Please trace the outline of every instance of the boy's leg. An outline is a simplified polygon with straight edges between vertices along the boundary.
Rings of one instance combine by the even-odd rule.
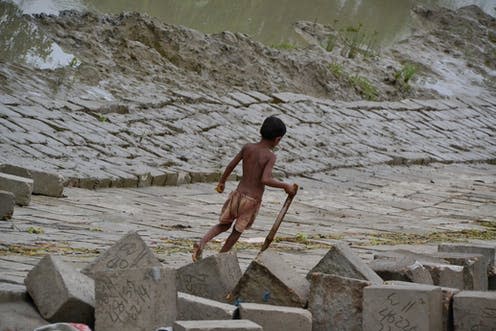
[[[222,252],[226,252],[230,250],[238,240],[241,235],[241,232],[236,231],[236,230],[233,226],[233,230],[232,232],[227,239],[220,251],[222,254]]]
[[[193,253],[192,258],[195,263],[201,256],[202,252],[202,251],[207,242],[208,242],[216,236],[221,233],[226,231],[230,228],[231,224],[220,224],[220,223],[215,225],[206,233],[202,239],[193,245]]]

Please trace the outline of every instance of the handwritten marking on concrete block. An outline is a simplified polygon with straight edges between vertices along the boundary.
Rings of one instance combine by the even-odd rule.
[[[160,261],[155,257],[153,253],[140,236],[135,232],[130,232],[122,238],[115,244],[106,251],[91,264],[82,271],[84,273],[93,278],[96,272],[108,269],[113,270],[123,270],[135,268],[157,266],[161,265]]]
[[[369,286],[364,289],[363,316],[363,331],[370,331],[385,330],[416,331],[420,330],[431,331],[442,330],[442,299],[441,288],[427,285],[405,286],[381,285],[379,286]]]
[[[175,270],[164,268],[152,267],[141,269],[130,269],[118,271],[103,271],[97,273],[95,281],[96,303],[95,307],[96,331],[143,331],[154,330],[159,327],[172,324],[176,317],[176,300],[177,294],[175,280]]]

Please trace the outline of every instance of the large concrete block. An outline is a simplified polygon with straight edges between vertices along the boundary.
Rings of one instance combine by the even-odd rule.
[[[363,289],[372,283],[368,281],[341,277],[341,276],[318,273],[313,273],[311,277],[311,284],[308,302],[308,309],[312,312],[313,320],[313,331],[329,331],[333,330],[352,331],[362,331],[362,315]]]
[[[256,257],[250,264],[232,292],[231,299],[240,302],[249,302],[284,306],[299,307],[305,307],[307,300],[309,289],[309,283],[304,277],[297,274],[294,271],[289,265],[285,263],[278,253],[270,249],[267,249]]]
[[[465,285],[464,280],[465,267],[456,265],[440,264],[428,263],[424,263],[423,266],[429,271],[433,281],[434,285],[442,286],[452,288],[463,289]]]
[[[253,321],[262,327],[264,331],[277,331],[281,330],[290,331],[312,331],[312,314],[308,310],[300,308],[268,305],[252,303],[241,303],[239,306],[239,310],[240,318],[243,319]]]
[[[28,178],[33,180],[33,188],[32,193],[42,195],[57,197],[61,197],[63,195],[64,183],[64,178],[60,175],[39,170],[32,169],[28,169],[21,167],[13,165],[6,164],[2,164],[0,167],[0,172],[22,177]]]
[[[25,284],[28,291],[40,313],[43,318],[52,322],[72,322],[83,323],[89,325],[93,325],[94,319],[94,283],[92,279],[82,274],[70,265],[64,262],[58,257],[46,255],[28,274],[25,280]]]
[[[496,329],[496,292],[463,291],[454,296],[453,311],[454,309],[454,320],[455,330],[460,331],[471,331],[475,330],[480,331],[492,331]]]
[[[462,253],[473,254],[479,254],[485,257],[488,264],[488,272],[495,264],[495,260],[496,248],[490,245],[476,244],[464,244],[444,243],[438,245],[438,251],[441,252]]]
[[[433,280],[429,271],[419,262],[412,257],[404,256],[397,259],[377,259],[370,262],[369,265],[383,280],[392,280],[405,281],[433,285]]]
[[[5,331],[31,331],[37,328],[50,323],[41,317],[39,313],[31,302],[25,301],[17,301],[11,302],[0,303],[0,330]]]
[[[129,232],[101,255],[92,263],[83,269],[82,272],[90,277],[94,278],[95,273],[99,271],[103,271],[107,269],[114,270],[123,270],[135,268],[141,268],[155,266],[161,266],[160,262],[143,240],[137,232]]]
[[[28,205],[30,201],[33,188],[33,180],[28,178],[21,177],[4,173],[0,173],[0,190],[11,192],[15,195],[16,204],[23,206]]]
[[[217,301],[196,296],[181,292],[178,292],[177,297],[177,320],[183,320],[187,321],[198,320],[219,320],[232,319],[236,317],[239,309],[236,306]]]
[[[390,285],[375,285],[364,288],[363,315],[363,331],[390,330],[412,330],[437,331],[442,329],[442,298],[441,287],[419,284],[412,286]]]
[[[464,266],[464,282],[465,284],[463,289],[468,290],[475,290],[486,291],[488,287],[487,264],[483,255],[477,254],[454,253],[442,252],[433,253],[434,256],[439,257],[449,262],[450,264]]]
[[[247,320],[209,320],[205,321],[177,321],[174,323],[173,330],[176,331],[263,331],[263,328],[259,325],[251,321]]]
[[[175,281],[176,277],[175,270],[166,268],[154,267],[147,268],[105,271],[97,272],[95,276],[95,291],[96,295],[95,314],[95,331],[151,331],[163,326],[170,326],[176,319],[176,299],[177,293]]]
[[[13,216],[15,203],[15,196],[12,192],[4,191],[0,190],[0,219],[5,220],[9,219]]]
[[[442,295],[442,331],[454,331],[453,314],[453,296],[460,292],[460,290],[455,288],[441,287]],[[412,286],[416,286],[415,283],[399,281],[386,281],[384,285],[395,285]]]
[[[348,246],[342,243],[336,243],[317,264],[312,269],[308,274],[306,278],[310,278],[310,275],[315,272],[319,272],[329,274],[334,274],[343,277],[365,280],[369,281],[373,284],[382,284],[383,280],[365,263],[357,256],[356,256]]]
[[[207,257],[195,263],[192,263],[182,267],[177,270],[177,284],[178,290],[190,294],[206,298],[223,302],[228,302],[226,298],[236,285],[241,277],[242,273],[237,258],[236,252],[231,252],[223,253]]]

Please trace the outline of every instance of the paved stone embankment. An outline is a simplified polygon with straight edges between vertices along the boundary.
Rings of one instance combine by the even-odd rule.
[[[0,98],[0,158],[2,162],[57,172],[67,179],[68,185],[86,188],[123,187],[214,181],[223,167],[244,143],[258,139],[258,129],[265,116],[277,114],[287,123],[289,131],[278,152],[278,169],[288,175],[297,175],[317,173],[336,168],[381,164],[426,164],[432,162],[455,162],[494,161],[496,153],[496,99],[432,100],[406,100],[399,102],[336,102],[287,93],[280,93],[269,96],[254,92],[232,93],[223,97],[178,92],[155,103],[137,103],[127,106],[78,99],[66,101],[31,96],[21,99],[5,95]]]
[[[177,92],[166,100],[127,107],[80,100],[49,100],[31,96],[22,99],[5,95],[0,97],[0,162],[55,172],[65,176],[69,185],[89,188],[113,186],[99,190],[65,188],[66,199],[33,195],[29,207],[16,207],[12,220],[0,222],[0,282],[22,283],[26,274],[45,252],[59,253],[82,266],[130,230],[138,230],[164,263],[177,267],[190,261],[190,247],[216,220],[225,196],[214,193],[212,184],[200,183],[169,187],[147,185],[177,184],[180,177],[183,182],[212,181],[243,143],[257,138],[259,124],[268,114],[277,114],[287,122],[289,130],[278,151],[278,169],[302,187],[278,233],[280,239],[272,245],[286,252],[286,258],[303,274],[324,255],[332,239],[345,239],[366,259],[374,249],[386,248],[375,244],[421,244],[426,242],[476,238],[493,240],[496,207],[496,137],[496,102],[492,100],[409,100],[385,103],[364,102],[342,103],[291,94],[263,95],[254,92],[233,94],[223,98]],[[283,191],[268,190],[257,221],[252,229],[244,234],[238,247],[241,265],[245,267],[255,256],[284,199]],[[207,255],[220,248],[217,242],[208,247]],[[430,245],[415,248],[430,250]],[[228,191],[236,183],[228,183]],[[124,189],[118,186],[136,187]]]

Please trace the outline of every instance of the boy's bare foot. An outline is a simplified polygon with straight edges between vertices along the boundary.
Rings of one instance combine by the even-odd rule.
[[[197,242],[198,243],[194,243],[193,247],[192,258],[193,262],[197,262],[197,261],[202,259],[202,249],[201,245]]]

